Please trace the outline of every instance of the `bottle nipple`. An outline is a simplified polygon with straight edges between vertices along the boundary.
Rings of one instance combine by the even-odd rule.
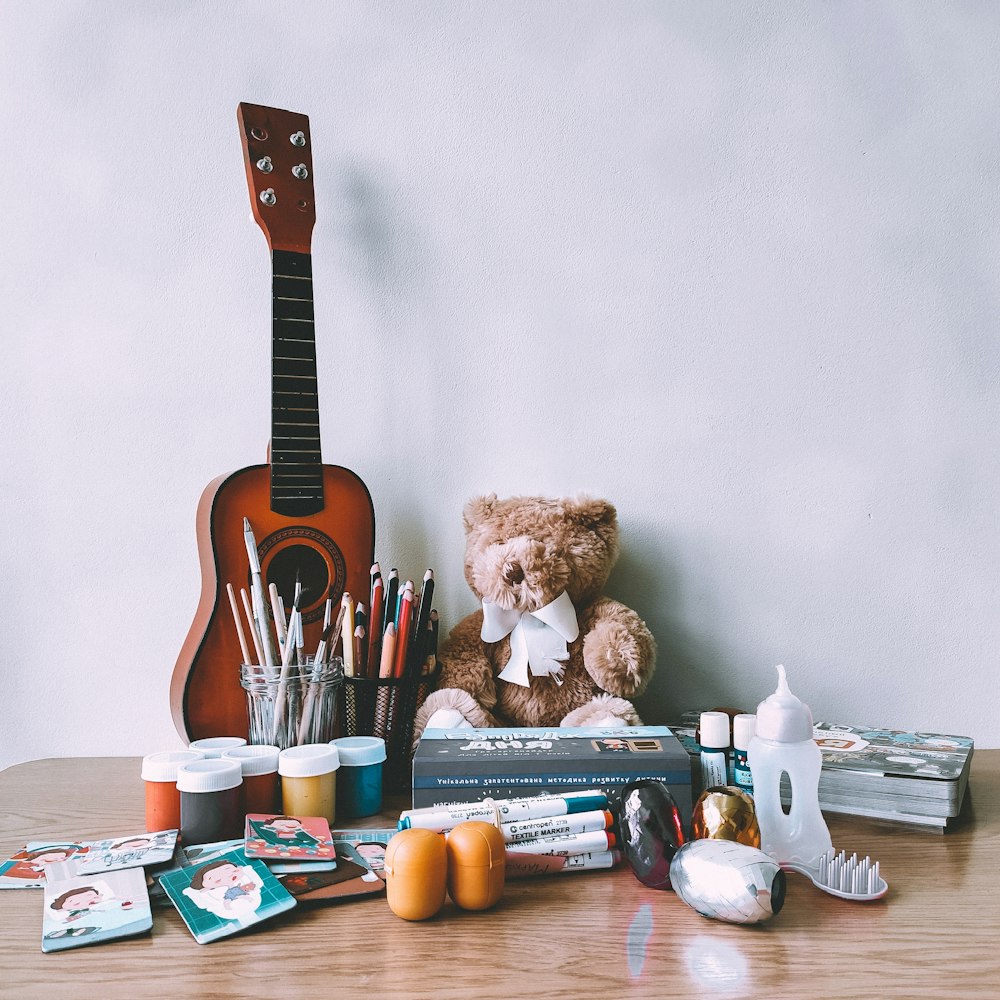
[[[790,691],[784,666],[779,664],[776,668],[778,675],[778,684],[776,690],[757,707],[757,735],[762,738],[780,742],[800,742],[812,739],[813,723],[812,714],[808,707]]]

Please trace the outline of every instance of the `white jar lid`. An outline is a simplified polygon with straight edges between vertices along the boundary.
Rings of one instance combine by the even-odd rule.
[[[366,766],[384,762],[387,758],[384,739],[371,736],[341,737],[330,742],[337,749],[340,757],[340,761],[343,766]]]
[[[177,787],[179,791],[200,793],[223,791],[242,785],[242,770],[239,762],[219,759],[202,759],[181,765],[177,773]]]
[[[282,750],[279,756],[278,771],[280,775],[291,777],[313,777],[333,772],[340,767],[339,754],[337,748],[328,744],[307,744]]]
[[[181,765],[205,758],[201,751],[193,750],[175,751],[154,753],[144,756],[142,760],[141,779],[146,781],[161,782],[176,782],[178,769]]]
[[[247,744],[247,740],[239,737],[214,737],[195,740],[189,744],[189,749],[201,751],[206,758],[220,758],[225,751]]]
[[[246,745],[231,749],[224,752],[221,759],[226,760],[236,760],[241,766],[243,777],[274,773],[278,768],[278,763],[280,750],[277,746],[267,745]]]

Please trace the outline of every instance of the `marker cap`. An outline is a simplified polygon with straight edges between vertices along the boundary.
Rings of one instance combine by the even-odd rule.
[[[145,781],[160,782],[176,782],[178,769],[181,765],[205,758],[201,751],[193,750],[176,751],[154,753],[142,757],[141,779]]]
[[[177,773],[177,787],[179,791],[199,793],[223,791],[240,786],[242,782],[242,772],[239,762],[219,759],[202,759],[181,765]]]
[[[279,775],[287,777],[313,777],[333,772],[340,767],[338,748],[329,744],[305,744],[280,751],[278,769]]]
[[[231,749],[224,752],[221,759],[226,760],[234,760],[239,763],[244,777],[275,773],[278,769],[279,755],[280,751],[277,746],[267,745],[248,745]]]

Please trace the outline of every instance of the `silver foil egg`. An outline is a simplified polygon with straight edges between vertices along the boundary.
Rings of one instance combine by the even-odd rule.
[[[785,897],[785,874],[774,860],[760,850],[732,841],[705,839],[688,842],[678,850],[670,865],[670,882],[676,893],[682,900],[704,916],[734,923],[757,923],[768,919],[780,911]]]

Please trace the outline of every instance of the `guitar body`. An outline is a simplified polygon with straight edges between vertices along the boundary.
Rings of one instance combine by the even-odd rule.
[[[268,464],[248,467],[216,479],[205,489],[198,507],[197,536],[202,574],[202,591],[196,615],[174,669],[169,693],[175,726],[185,741],[215,736],[247,736],[248,713],[239,670],[243,658],[226,584],[231,584],[236,594],[252,590],[248,554],[255,542],[260,564],[263,602],[272,582],[287,610],[299,585],[305,652],[314,652],[319,641],[327,598],[338,605],[345,590],[357,597],[368,594],[374,553],[374,511],[370,493],[359,477],[347,469],[322,463],[321,451],[310,246],[315,217],[309,120],[305,115],[243,103],[238,111],[252,210],[272,253],[272,429]],[[243,617],[243,627],[250,645],[251,624]],[[243,528],[249,520],[250,542]]]
[[[270,466],[258,464],[215,479],[204,491],[197,512],[197,536],[202,575],[202,590],[197,612],[173,672],[170,696],[173,719],[178,731],[187,741],[214,736],[247,736],[246,698],[240,684],[239,668],[242,657],[225,583],[232,582],[236,591],[249,586],[249,572],[243,530],[243,516],[250,520],[257,540],[264,583],[276,583],[281,594],[292,594],[297,574],[302,584],[302,608],[306,650],[314,649],[319,639],[326,597],[331,591],[336,603],[345,589],[352,594],[366,594],[370,584],[370,569],[374,556],[374,511],[370,494],[361,479],[345,468],[329,465],[322,466],[326,507],[315,515],[293,519],[274,513],[270,507]]]

